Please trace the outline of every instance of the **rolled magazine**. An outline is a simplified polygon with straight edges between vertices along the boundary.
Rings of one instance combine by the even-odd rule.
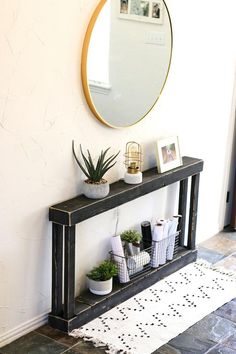
[[[114,261],[117,263],[118,267],[118,275],[120,283],[125,283],[130,281],[129,275],[128,273],[127,266],[121,239],[119,234],[118,236],[114,236],[111,238],[112,254],[113,252]]]
[[[168,230],[169,239],[167,247],[166,258],[168,260],[172,260],[173,258],[174,249],[175,245],[175,238],[177,234],[178,223],[179,221],[179,216],[174,216],[170,219],[169,220],[169,232]]]
[[[174,251],[175,243],[175,238],[177,234],[177,231],[179,216],[175,216],[169,219],[159,219],[153,229],[152,242],[151,266],[156,269],[160,265],[165,264],[167,260],[172,260]]]

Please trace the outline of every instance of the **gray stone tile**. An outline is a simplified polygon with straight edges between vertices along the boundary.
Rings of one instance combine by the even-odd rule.
[[[235,334],[226,339],[222,344],[225,346],[235,350],[236,353],[236,332]]]
[[[220,262],[215,263],[215,266],[218,267],[222,267],[230,271],[235,272],[236,272],[236,257],[232,255],[231,255],[229,256],[228,256],[219,261]]]
[[[185,331],[185,332],[176,337],[170,341],[169,341],[168,345],[177,349],[177,353],[186,354],[204,354],[215,345],[215,343],[211,341],[205,340],[200,339],[193,336]]]
[[[224,305],[214,312],[214,314],[227,319],[231,321],[236,323],[236,302],[234,301],[230,301],[230,302]]]
[[[213,250],[217,252],[225,255],[229,255],[236,252],[236,242],[233,240],[228,239],[224,237],[221,233],[220,233],[215,236],[203,242],[200,246],[205,248]]]
[[[236,353],[235,350],[232,349],[224,346],[222,345],[218,345],[212,349],[206,353],[209,354],[234,354]]]
[[[107,347],[100,347],[96,348],[91,342],[87,342],[81,341],[81,342],[69,349],[64,353],[67,354],[105,354],[106,352]]]
[[[48,325],[44,325],[36,330],[37,333],[41,334],[50,338],[68,347],[70,347],[82,340],[80,338],[80,340],[68,335],[68,334],[53,328],[52,327]]]
[[[232,335],[236,332],[236,324],[224,318],[217,316],[213,314],[210,314],[194,325],[187,330],[186,332],[196,337],[197,338],[208,341],[208,340],[212,341],[216,343],[220,343],[226,338]]]
[[[225,257],[222,253],[219,253],[213,250],[211,250],[201,246],[198,246],[198,258],[204,259],[205,260],[212,264],[213,264],[220,261],[221,260]]]
[[[180,350],[179,350],[175,348],[170,346],[170,345],[167,344],[163,346],[158,349],[151,354],[181,354]]]
[[[61,344],[56,342],[51,339],[41,335],[35,332],[32,332],[28,334],[2,348],[1,349],[1,354],[56,354],[60,354],[64,352],[68,348]]]
[[[236,241],[236,231],[232,231],[234,232],[224,232],[220,233],[222,236],[230,240]]]

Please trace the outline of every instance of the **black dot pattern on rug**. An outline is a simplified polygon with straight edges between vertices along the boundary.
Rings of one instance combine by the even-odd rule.
[[[179,282],[180,281],[175,282],[175,284],[179,284],[183,285],[182,284],[186,285],[191,284],[192,280],[192,274],[188,274],[184,272],[181,272],[179,273],[183,279],[183,281]]]
[[[166,328],[167,326],[163,320],[164,319],[159,318],[161,317],[161,313],[160,315],[158,312],[152,315],[155,320],[156,320],[157,324],[151,323],[151,326],[155,326],[154,325],[158,327],[161,327]]]
[[[196,294],[190,294],[192,295],[187,294],[183,296],[183,298],[186,303],[187,304],[182,304],[182,306],[185,306],[190,308],[193,307],[191,308],[197,307],[196,303],[193,300],[193,299],[195,295]]]
[[[95,338],[106,344],[110,343],[112,351],[113,346],[119,348],[118,353],[127,354],[142,353],[137,349],[143,346],[144,351],[163,338],[166,338],[169,325],[172,333],[176,325],[177,330],[176,335],[182,330],[186,322],[194,324],[194,319],[197,313],[204,316],[208,314],[208,309],[212,313],[212,308],[215,298],[223,295],[222,300],[224,299],[224,292],[233,288],[232,283],[236,284],[236,278],[235,274],[226,272],[221,269],[217,269],[206,263],[198,262],[179,271],[128,300],[88,324],[81,327],[86,338]],[[152,348],[149,353],[154,351],[156,347]]]
[[[160,293],[164,293],[166,294],[170,293],[171,294],[177,291],[176,287],[174,287],[173,282],[168,280],[164,280],[164,284],[166,285],[167,289],[163,288],[164,289],[160,289]]]
[[[201,277],[205,275],[205,274],[202,269],[201,267],[200,267],[196,264],[194,264],[195,270],[197,270],[198,273],[195,273],[195,277],[201,276],[199,277]]]
[[[221,279],[216,278],[214,279],[213,280],[213,281],[215,285],[217,290],[224,290],[224,287],[219,283],[223,280]]]
[[[206,274],[203,271],[203,269],[209,270],[214,273],[220,275],[226,276],[228,277],[220,280],[222,281],[230,282],[234,281],[235,277],[235,275],[234,273],[226,272],[222,269],[220,268],[213,268],[211,264],[207,264],[203,262],[198,261],[197,263],[194,263],[194,268],[196,269],[204,275]],[[231,278],[233,279],[230,279]]]
[[[152,302],[153,301],[157,302],[162,300],[161,299],[161,298],[159,294],[159,290],[150,288],[148,289],[149,291],[153,296]]]
[[[150,326],[150,324],[149,323],[145,323],[139,322],[141,323],[136,324],[136,326],[140,332],[140,337],[142,338],[146,337],[144,338],[150,338],[150,336],[147,331],[146,328]]]
[[[145,310],[145,307],[142,302],[146,301],[144,300],[146,299],[140,299],[139,297],[139,299],[135,297],[134,300],[135,301],[137,305],[137,309],[133,309],[136,311],[143,312],[141,311]]]
[[[207,290],[205,286],[202,286],[198,287],[198,289],[201,294],[202,299],[210,299],[210,297],[207,293]],[[198,297],[200,297],[199,294]]]
[[[132,348],[128,343],[126,339],[127,334],[123,333],[122,334],[118,336],[118,338],[126,349],[129,350],[133,349]],[[126,353],[125,351],[121,351],[121,353]]]

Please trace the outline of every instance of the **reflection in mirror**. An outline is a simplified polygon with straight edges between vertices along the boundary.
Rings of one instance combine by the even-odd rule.
[[[82,77],[85,94],[88,103],[95,116],[106,124],[113,127],[126,127],[134,124],[143,118],[151,109],[159,97],[165,83],[168,73],[171,59],[172,47],[172,32],[169,14],[166,6],[163,0],[102,0],[95,12],[89,26],[84,43],[82,62]]]

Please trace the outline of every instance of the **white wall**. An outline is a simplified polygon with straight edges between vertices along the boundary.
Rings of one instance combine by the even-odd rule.
[[[127,141],[135,139],[143,145],[145,159],[144,168],[155,165],[155,140],[162,135],[179,134],[183,154],[203,158],[205,162],[205,169],[201,181],[197,240],[201,241],[217,233],[223,226],[230,146],[232,135],[232,124],[231,111],[236,50],[235,37],[236,25],[235,18],[236,0],[228,0],[227,4],[214,0],[207,0],[201,10],[190,0],[167,0],[172,19],[174,34],[174,51],[172,67],[166,87],[158,103],[148,117],[136,126],[123,130],[113,130],[102,125],[92,116],[83,97],[80,76],[80,59],[83,37],[91,14],[98,0],[41,0],[0,0],[1,7],[0,18],[0,146],[1,156],[0,179],[1,210],[0,219],[0,342],[5,340],[16,328],[48,311],[50,307],[51,259],[51,226],[48,221],[48,206],[74,196],[81,191],[81,175],[72,157],[71,142],[73,138],[95,154],[104,147],[112,146],[112,151],[122,150]],[[82,223],[78,228],[79,245],[77,283],[82,276],[82,271],[91,265],[85,265],[86,253],[93,254],[95,259],[102,257],[104,250],[109,248],[107,244],[109,236],[114,233],[116,215],[114,210]],[[166,191],[161,191],[120,208],[119,230],[136,224],[151,214],[170,214],[175,205],[165,202],[171,194],[176,201],[176,185]],[[122,152],[117,165],[107,176],[112,183],[123,175]],[[99,243],[99,253],[95,247]]]

